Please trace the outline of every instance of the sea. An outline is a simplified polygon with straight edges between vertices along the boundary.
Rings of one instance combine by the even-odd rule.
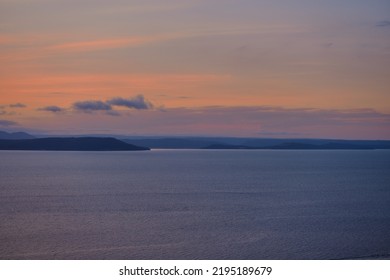
[[[385,150],[153,150],[132,152],[0,151],[0,259],[22,260],[43,259],[90,259],[94,260],[119,259],[208,260],[212,259],[263,260],[390,259],[390,151]]]

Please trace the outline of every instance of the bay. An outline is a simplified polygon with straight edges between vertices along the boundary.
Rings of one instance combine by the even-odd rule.
[[[0,259],[331,259],[390,258],[390,152],[386,150],[289,151],[261,150],[154,150],[142,152],[74,152],[0,151]]]

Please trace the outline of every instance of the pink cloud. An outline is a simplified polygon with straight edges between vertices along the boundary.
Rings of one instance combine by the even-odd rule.
[[[47,47],[44,49],[48,51],[63,52],[82,52],[99,50],[110,49],[122,48],[127,47],[132,47],[165,40],[169,39],[170,36],[154,35],[156,36],[135,36],[131,37],[111,38],[96,40],[85,41],[69,42],[53,45]]]

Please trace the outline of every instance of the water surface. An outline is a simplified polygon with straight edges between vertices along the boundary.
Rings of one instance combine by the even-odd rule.
[[[387,258],[390,252],[390,152],[381,150],[367,151],[300,151],[157,150],[142,152],[72,152],[0,151],[0,259],[306,259]]]

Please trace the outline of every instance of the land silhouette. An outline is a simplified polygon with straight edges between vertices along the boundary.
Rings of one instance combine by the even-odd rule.
[[[59,151],[136,151],[151,150],[146,147],[142,147],[126,143],[115,138],[81,137],[72,137],[56,138],[52,138],[23,139],[15,140],[0,140],[0,150],[36,150]]]
[[[385,149],[390,149],[390,140],[349,140],[327,139],[293,139],[271,138],[247,138],[225,137],[163,137],[159,136],[139,137],[134,137],[119,135],[76,135],[71,137],[67,136],[46,136],[32,135],[25,132],[17,132],[11,133],[0,131],[0,150],[31,150],[86,151],[124,151],[139,150],[162,149],[204,149],[215,150],[219,149],[240,150],[270,149],[279,150],[339,150],[343,149],[350,150]]]

